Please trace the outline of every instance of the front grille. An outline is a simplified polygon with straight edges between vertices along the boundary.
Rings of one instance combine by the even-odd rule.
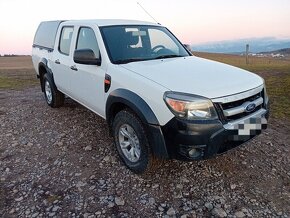
[[[248,101],[252,102],[253,101],[259,98],[260,97],[262,97],[262,92],[260,92],[256,94],[247,98],[232,102],[222,104],[222,109],[224,110],[232,108],[237,107]]]
[[[231,121],[239,119],[249,115],[263,108],[263,103],[257,106],[256,107],[253,111],[249,112],[244,111],[240,113],[229,116],[226,116],[224,112],[226,110],[230,109],[234,109],[240,107],[246,102],[252,102],[262,97],[264,99],[263,91],[260,92],[252,96],[236,101],[225,103],[216,103],[214,104],[219,117],[223,124],[227,123]]]
[[[262,105],[260,105],[256,107],[254,111],[253,109],[253,111],[249,113],[250,112],[245,112],[231,116],[226,117],[226,118],[228,122],[231,121],[239,119],[244,117],[261,109],[262,107]]]

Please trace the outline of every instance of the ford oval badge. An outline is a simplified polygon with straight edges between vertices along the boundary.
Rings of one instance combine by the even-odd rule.
[[[254,103],[251,103],[247,105],[245,109],[247,113],[248,112],[251,112],[255,110],[256,106]]]

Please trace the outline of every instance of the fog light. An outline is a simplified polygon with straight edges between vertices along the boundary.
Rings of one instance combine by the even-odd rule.
[[[200,156],[201,154],[200,150],[195,148],[193,148],[189,150],[188,153],[189,157],[192,158],[196,158]]]

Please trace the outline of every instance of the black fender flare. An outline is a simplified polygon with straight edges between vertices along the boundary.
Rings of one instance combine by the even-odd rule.
[[[42,58],[39,63],[38,66],[39,75],[37,76],[40,78],[41,88],[43,93],[44,89],[44,86],[42,81],[43,77],[44,74],[39,71],[40,68],[41,70],[42,66],[48,74],[49,73],[53,81],[54,84],[54,80],[52,71],[48,66],[47,64],[48,62],[46,58]]]
[[[42,58],[39,63],[38,68],[39,70],[40,67],[44,67],[46,70],[46,72],[51,74],[52,75],[53,75],[52,70],[49,68],[47,63],[48,63],[47,59],[46,58]]]
[[[136,114],[147,128],[149,142],[154,155],[160,158],[168,158],[168,154],[167,149],[161,128],[159,122],[154,113],[147,103],[137,94],[129,90],[120,88],[115,90],[111,92],[107,99],[106,106],[106,118],[109,125],[111,127],[113,121],[112,117],[114,112],[114,105],[121,104],[125,105],[136,113]]]
[[[155,125],[159,125],[159,123],[154,113],[147,103],[138,95],[135,93],[129,90],[125,89],[117,89],[110,93],[110,94],[107,99],[106,106],[106,118],[109,120],[112,114],[111,110],[113,105],[117,103],[121,103],[127,106],[133,110],[139,117],[144,123]]]

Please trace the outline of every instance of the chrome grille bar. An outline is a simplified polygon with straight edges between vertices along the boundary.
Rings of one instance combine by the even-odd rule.
[[[249,101],[245,102],[241,105],[237,107],[231,108],[224,110],[223,111],[224,115],[227,117],[242,113],[247,112],[246,109],[249,104],[255,104],[255,108],[256,107],[262,104],[263,104],[263,99],[264,98],[261,97],[257,98],[257,99],[253,101]]]

